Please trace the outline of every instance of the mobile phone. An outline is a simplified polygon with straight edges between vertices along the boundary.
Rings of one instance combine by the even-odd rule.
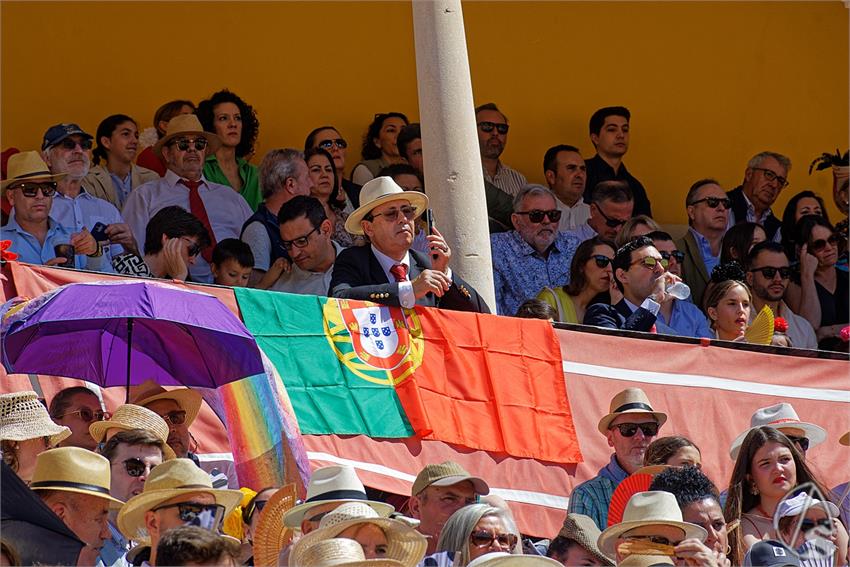
[[[432,210],[429,207],[425,212],[427,228],[427,234],[429,235],[433,234],[434,222],[434,218]]]
[[[96,241],[101,242],[107,241],[110,239],[106,233],[107,225],[101,222],[97,222],[91,230],[91,234]]]

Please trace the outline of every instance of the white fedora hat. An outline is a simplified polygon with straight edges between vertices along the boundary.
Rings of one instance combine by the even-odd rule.
[[[771,406],[758,409],[751,417],[750,428],[738,435],[731,445],[730,452],[730,458],[736,460],[744,439],[751,430],[763,426],[768,426],[777,429],[798,429],[804,431],[806,436],[809,440],[809,447],[811,448],[825,441],[827,436],[826,430],[814,424],[801,421],[793,407],[790,403],[782,402]]]
[[[396,200],[407,200],[416,209],[416,218],[427,209],[429,204],[428,197],[423,193],[416,191],[405,191],[390,177],[382,176],[373,179],[362,186],[360,194],[360,206],[348,218],[345,223],[345,229],[350,233],[356,235],[363,235],[364,233],[360,223],[369,212],[384,203]]]
[[[536,555],[516,555],[504,552],[493,552],[480,556],[469,563],[468,562],[467,567],[552,567],[561,566],[561,563],[550,558]]]

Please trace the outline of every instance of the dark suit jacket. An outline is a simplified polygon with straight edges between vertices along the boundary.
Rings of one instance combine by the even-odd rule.
[[[599,303],[591,305],[586,311],[583,323],[587,325],[616,329],[622,329],[649,332],[657,319],[650,311],[640,307],[633,313],[623,299],[615,305]]]
[[[704,293],[710,278],[710,274],[708,274],[699,246],[690,230],[688,230],[683,238],[676,242],[677,248],[685,254],[682,266],[682,279],[691,288],[691,297],[694,304],[698,307],[702,308],[702,302]]]
[[[380,264],[369,246],[345,248],[337,257],[333,269],[329,292],[330,297],[373,301],[393,306],[399,306],[399,283],[389,281]],[[476,291],[452,271],[452,285],[442,298],[429,294],[415,301],[417,305],[483,313],[490,313],[489,308]],[[415,279],[423,270],[431,268],[430,258],[415,250],[410,250],[411,265],[408,275],[410,280]]]
[[[735,225],[747,221],[747,204],[745,195],[744,195],[742,185],[726,193],[732,202],[732,208],[731,210]],[[770,212],[762,226],[766,234],[768,241],[772,241],[777,231],[781,226],[781,220],[776,217]]]

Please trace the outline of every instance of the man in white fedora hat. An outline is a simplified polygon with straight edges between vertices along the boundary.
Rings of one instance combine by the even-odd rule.
[[[371,246],[352,247],[339,253],[335,263],[328,295],[334,297],[374,301],[390,305],[411,308],[415,305],[432,306],[465,311],[489,312],[488,308],[477,292],[450,270],[451,249],[436,229],[427,237],[431,257],[411,249],[416,230],[414,221],[428,209],[428,198],[424,193],[403,190],[391,177],[381,176],[363,185],[360,196],[361,205],[346,220],[345,229],[352,234],[369,236]]]
[[[252,214],[252,210],[245,199],[230,187],[210,182],[203,175],[203,167],[206,155],[213,153],[222,143],[216,134],[204,131],[198,118],[193,114],[177,115],[168,123],[166,133],[154,147],[154,152],[166,162],[168,170],[162,178],[143,184],[131,192],[123,208],[124,217],[137,241],[140,250],[144,250],[146,227],[152,216],[162,208],[174,205],[179,206],[195,215],[206,228],[211,240],[210,245],[201,251],[201,256],[190,269],[190,276],[195,281],[212,283],[212,273],[209,265],[213,248],[218,241],[228,238],[239,238],[243,225]]]
[[[797,447],[804,459],[808,450],[813,447],[824,442],[827,436],[826,430],[819,426],[812,423],[802,421],[793,407],[790,403],[783,402],[759,409],[751,416],[750,427],[735,438],[730,449],[730,456],[732,460],[736,460],[744,439],[752,429],[763,426],[773,427],[787,436]]]
[[[609,413],[602,418],[598,424],[598,431],[606,436],[609,446],[613,448],[614,452],[609,463],[598,471],[597,476],[577,486],[570,495],[569,512],[587,515],[592,518],[600,530],[607,528],[608,508],[615,489],[624,479],[642,467],[646,449],[657,435],[660,428],[667,420],[667,415],[654,409],[644,391],[638,388],[628,388],[615,395],[610,404]]]
[[[209,476],[188,459],[176,458],[154,467],[146,481],[143,492],[130,499],[118,514],[117,523],[123,535],[130,540],[138,541],[148,537],[150,541],[150,557],[147,561],[152,565],[156,565],[156,548],[164,533],[172,528],[185,525],[194,525],[214,531],[218,530],[221,522],[241,501],[242,493],[237,490],[214,490]]]

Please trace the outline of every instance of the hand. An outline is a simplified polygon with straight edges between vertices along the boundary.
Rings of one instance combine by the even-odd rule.
[[[268,289],[280,278],[282,274],[291,272],[292,263],[283,258],[278,258],[262,276],[257,282],[255,288],[258,289]]]
[[[437,297],[441,297],[447,292],[451,285],[451,282],[446,274],[441,271],[427,269],[423,271],[412,281],[413,289],[416,299],[420,299],[428,293],[434,293]]]
[[[718,567],[717,555],[711,549],[706,546],[696,538],[690,538],[679,543],[674,549],[675,553],[674,560],[675,564],[681,566],[704,567]]]
[[[128,225],[124,223],[114,223],[107,226],[106,233],[109,237],[110,242],[122,245],[127,251],[132,252],[138,255],[138,245]]]
[[[804,281],[813,281],[815,273],[818,266],[818,258],[812,254],[808,253],[808,244],[802,244],[800,251],[800,267],[801,279]]]
[[[81,232],[73,233],[70,238],[70,243],[74,246],[76,254],[80,254],[91,255],[96,253],[98,249],[98,245],[91,233],[85,227]]]
[[[86,544],[80,551],[78,556],[77,565],[82,566],[86,566],[95,565],[100,554],[100,548],[96,548]]]
[[[443,237],[436,228],[433,228],[433,234],[427,236],[428,245],[431,255],[432,267],[436,270],[447,273],[448,268],[451,255],[451,250]]]
[[[170,277],[174,279],[185,281],[188,276],[188,267],[183,257],[183,253],[184,241],[179,237],[167,239],[163,246],[162,252],[164,260],[164,265],[165,273]]]
[[[681,281],[680,278],[669,272],[664,272],[655,280],[652,291],[648,297],[660,304],[670,301],[673,297],[666,293],[666,288],[677,281]]]

